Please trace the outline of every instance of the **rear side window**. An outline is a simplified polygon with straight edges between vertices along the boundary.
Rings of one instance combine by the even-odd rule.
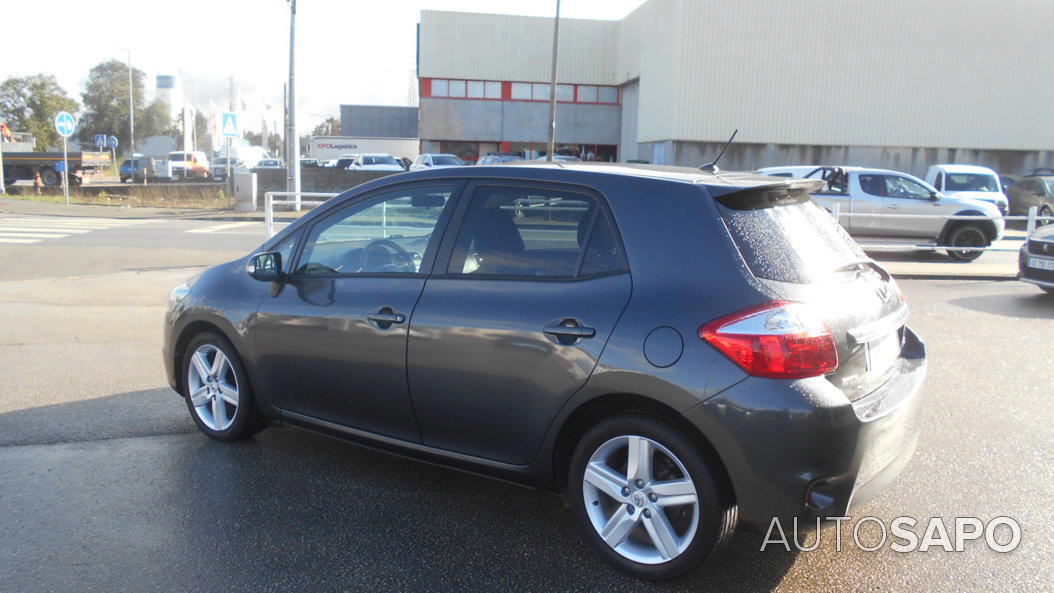
[[[608,217],[596,199],[591,196],[554,190],[500,186],[477,188],[458,236],[448,269],[449,274],[478,277],[497,276],[552,278],[570,278],[619,272],[624,269],[620,252]]]
[[[743,209],[735,209],[720,203],[719,208],[731,236],[752,273],[759,278],[795,283],[809,283],[835,274],[852,263],[867,259],[864,253],[829,213],[812,201],[804,191],[795,191],[774,205]]]

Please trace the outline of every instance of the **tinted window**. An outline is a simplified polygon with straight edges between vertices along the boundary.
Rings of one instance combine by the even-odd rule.
[[[796,196],[775,206],[737,210],[721,205],[720,209],[730,233],[746,263],[756,277],[786,282],[805,283],[833,274],[848,264],[866,259],[865,255],[832,216],[812,201],[802,192],[795,192]]]
[[[922,199],[930,199],[931,193],[930,189],[915,181],[905,177],[885,175],[886,187],[886,195],[890,197],[899,198]]]
[[[281,255],[283,272],[288,274],[291,270],[293,255],[293,251],[303,231],[297,231],[282,240],[271,248],[270,251],[278,252]]]
[[[581,263],[584,268],[583,253],[588,248],[589,274],[620,270],[621,261],[611,229],[601,212],[595,199],[580,194],[538,189],[502,187],[480,187],[474,195],[457,240],[447,273],[480,276],[517,276],[567,278],[575,277]],[[594,224],[602,219],[605,224]]]
[[[446,185],[424,188],[409,188],[390,192],[361,201],[344,208],[315,225],[308,236],[298,266],[297,275],[319,275],[375,273],[419,273],[423,257],[433,241],[433,231],[453,192],[453,186]]]
[[[950,173],[947,176],[945,189],[951,191],[970,191],[993,192],[999,191],[998,187],[998,183],[995,176],[984,174]]]
[[[432,158],[434,164],[439,165],[453,165],[457,166],[466,164],[462,160],[454,156],[446,155],[437,155]]]

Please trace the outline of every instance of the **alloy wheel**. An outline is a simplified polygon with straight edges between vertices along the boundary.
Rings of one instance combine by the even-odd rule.
[[[231,362],[221,349],[211,344],[203,344],[194,351],[187,372],[187,382],[191,404],[200,421],[209,428],[218,432],[225,430],[231,426],[237,412],[239,401],[238,381]]]
[[[601,538],[620,555],[630,560],[645,564],[658,564],[672,560],[682,554],[693,541],[699,522],[700,509],[695,485],[681,461],[668,449],[658,442],[641,436],[628,435],[616,437],[602,444],[591,456],[583,474],[583,498],[588,517]]]
[[[983,232],[979,229],[973,227],[960,230],[954,236],[953,246],[958,247],[969,247],[984,248],[986,245],[986,238]],[[956,250],[957,254],[964,259],[975,259],[980,256],[983,252],[979,250]]]

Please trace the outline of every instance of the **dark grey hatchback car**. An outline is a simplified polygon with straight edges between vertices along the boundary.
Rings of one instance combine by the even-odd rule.
[[[173,290],[166,319],[164,357],[170,383],[184,398],[201,432],[223,441],[249,437],[274,420],[368,446],[562,493],[586,540],[610,563],[642,578],[674,578],[701,564],[728,541],[738,524],[766,529],[773,519],[839,517],[893,480],[914,452],[926,364],[923,343],[905,324],[908,309],[893,279],[869,258],[809,196],[814,183],[755,175],[636,165],[541,164],[450,169],[394,175],[354,188],[293,223],[248,257],[215,267]]]

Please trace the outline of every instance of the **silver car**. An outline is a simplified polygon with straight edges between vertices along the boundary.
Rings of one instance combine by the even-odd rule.
[[[760,168],[758,173],[825,180],[823,188],[811,196],[829,212],[838,207],[840,224],[861,243],[952,246],[964,249],[948,249],[948,255],[958,261],[972,261],[983,253],[980,249],[1003,237],[1005,224],[1003,220],[968,220],[941,218],[954,216],[1000,217],[1002,213],[996,205],[986,201],[945,195],[917,177],[897,171],[856,167],[818,166],[803,174],[803,166]],[[882,214],[897,215],[921,215],[917,218],[899,216],[877,216]]]

